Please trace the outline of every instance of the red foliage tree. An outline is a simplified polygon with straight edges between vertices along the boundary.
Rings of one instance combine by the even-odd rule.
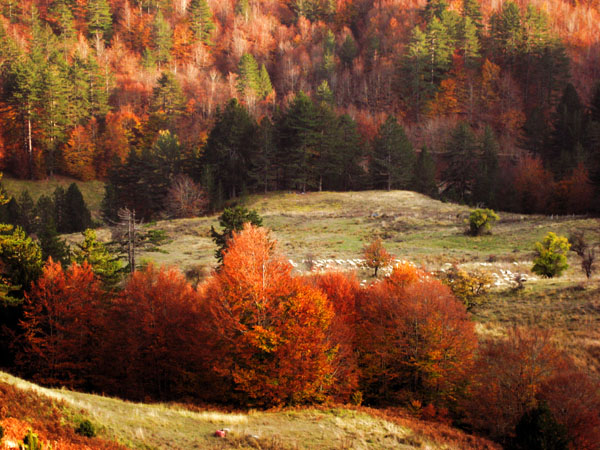
[[[568,177],[562,180],[556,184],[552,205],[552,209],[560,214],[573,213],[584,213],[590,210],[592,206],[594,190],[590,180],[588,169],[583,164],[579,164]]]
[[[334,380],[334,361],[337,350],[331,346],[328,334],[333,315],[333,309],[323,293],[300,280],[291,276],[291,265],[275,252],[275,242],[270,239],[267,230],[247,224],[240,233],[234,233],[232,241],[224,255],[223,266],[202,288],[202,297],[206,308],[208,325],[213,338],[213,368],[238,395],[232,394],[239,402],[264,406],[302,403],[323,400]]]
[[[564,425],[571,440],[572,449],[583,450],[592,450],[597,449],[600,442],[600,385],[588,375],[570,364],[567,368],[558,372],[542,385],[539,398],[547,404],[558,422]]]
[[[356,277],[352,274],[337,272],[329,272],[313,275],[310,280],[314,286],[323,292],[331,303],[335,312],[329,332],[329,339],[332,347],[337,347],[337,357],[334,362],[335,366],[335,376],[338,381],[332,387],[332,393],[339,401],[346,401],[355,393],[358,386],[359,372],[357,356],[355,351],[356,327],[357,320],[356,315],[356,299],[361,289]]]
[[[106,339],[110,341],[106,354],[106,366],[109,371],[108,376],[117,384],[110,389],[135,399],[150,396],[156,398],[170,398],[187,395],[197,395],[200,390],[204,369],[202,365],[203,336],[199,332],[199,306],[197,294],[180,272],[174,269],[157,269],[151,265],[142,270],[134,273],[115,302],[110,333]]]
[[[537,157],[526,156],[519,161],[515,170],[514,181],[514,187],[517,193],[517,199],[519,208],[524,212],[542,212],[546,211],[552,199],[554,188],[554,181],[551,173],[544,168],[541,158]]]
[[[374,269],[374,276],[377,277],[378,270],[383,267],[386,267],[393,260],[393,256],[387,252],[383,246],[381,238],[374,239],[374,241],[364,248],[363,253],[364,259],[365,257],[367,267]]]
[[[26,295],[24,301],[22,327],[24,332],[22,349],[18,356],[19,365],[36,381],[44,384],[74,387],[88,383],[94,376],[98,346],[101,336],[97,333],[101,328],[106,311],[104,307],[105,294],[91,267],[85,262],[82,266],[74,264],[65,272],[60,264],[53,262],[50,257],[41,276]]]
[[[359,336],[358,349],[361,356],[360,364],[363,370],[363,382],[367,394],[377,401],[407,400],[413,398],[443,405],[452,404],[465,388],[477,344],[473,324],[469,319],[464,306],[454,297],[449,289],[426,273],[406,264],[395,266],[390,277],[373,285],[358,297]]]
[[[488,432],[494,439],[501,440],[509,438],[512,434],[516,425],[525,412],[537,406],[537,400],[544,384],[549,382],[555,374],[567,366],[565,359],[552,343],[550,333],[539,329],[527,330],[519,328],[510,329],[507,339],[487,342],[482,346],[478,359],[472,401],[467,409],[472,424],[477,428]]]

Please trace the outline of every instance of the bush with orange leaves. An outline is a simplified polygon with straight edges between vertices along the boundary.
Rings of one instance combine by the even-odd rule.
[[[200,289],[206,312],[206,322],[212,335],[214,369],[230,388],[229,399],[245,405],[270,406],[309,403],[324,400],[335,380],[336,347],[327,339],[334,311],[325,295],[302,280],[291,275],[291,266],[275,251],[275,242],[271,240],[267,230],[246,224],[242,232],[234,233],[231,243],[224,256],[223,265]]]
[[[545,402],[557,422],[565,426],[571,440],[571,448],[579,450],[597,449],[600,441],[600,385],[578,369],[568,357],[554,345],[550,331],[535,329],[512,328],[505,339],[486,342],[482,345],[477,362],[471,400],[467,409],[469,422],[477,429],[485,432],[498,442],[509,443],[514,435],[515,427],[524,414]]]
[[[409,264],[402,264],[395,267],[390,276],[372,285],[360,294],[357,301],[358,331],[357,347],[362,371],[362,386],[369,401],[379,403],[407,402],[412,399],[441,406],[453,406],[466,388],[477,344],[474,328],[462,303],[455,298],[449,288],[428,274]]]

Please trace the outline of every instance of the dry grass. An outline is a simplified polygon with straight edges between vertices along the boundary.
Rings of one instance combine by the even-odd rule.
[[[391,414],[370,410],[353,410],[341,408],[314,408],[259,412],[233,413],[215,411],[191,410],[178,405],[133,403],[105,397],[59,389],[43,388],[0,371],[0,383],[6,383],[24,390],[33,390],[39,395],[49,397],[60,402],[73,411],[80,411],[93,422],[102,425],[102,435],[133,448],[188,449],[253,449],[274,450],[301,449],[441,449],[491,449],[496,447],[484,440],[471,437],[448,427],[428,424],[403,414]],[[213,437],[216,429],[229,429],[226,438]]]

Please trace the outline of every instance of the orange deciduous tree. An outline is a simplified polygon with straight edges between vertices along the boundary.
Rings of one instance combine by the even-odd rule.
[[[70,175],[81,180],[90,180],[95,177],[94,158],[96,150],[96,144],[94,136],[97,132],[97,124],[95,119],[92,119],[88,125],[84,127],[79,125],[72,130],[64,152],[65,171]]]
[[[36,381],[45,384],[75,387],[85,386],[94,376],[98,346],[101,337],[97,332],[101,327],[106,311],[103,307],[105,295],[100,282],[86,261],[83,265],[73,264],[65,272],[60,263],[54,263],[50,257],[41,276],[25,296],[21,326],[23,330],[23,346],[17,358],[22,370]]]
[[[391,276],[369,287],[358,298],[359,337],[358,344],[365,392],[373,401],[384,402],[415,399],[451,407],[466,388],[477,344],[473,326],[464,307],[452,294],[450,290],[428,274],[408,264],[402,264],[395,267]]]
[[[106,358],[107,368],[115,386],[116,392],[132,398],[142,398],[149,396],[156,398],[173,398],[197,394],[203,381],[203,336],[199,331],[199,304],[196,291],[190,286],[182,273],[174,269],[157,269],[151,265],[133,274],[116,300],[111,323],[110,342]]]
[[[387,266],[392,260],[393,256],[387,252],[383,246],[381,238],[374,239],[374,241],[364,248],[363,253],[364,259],[365,257],[367,267],[374,269],[374,276],[377,277],[378,270],[383,267]]]
[[[478,357],[472,400],[467,409],[470,421],[476,428],[487,431],[492,438],[502,441],[510,438],[516,425],[524,413],[537,406],[537,400],[542,388],[562,367],[566,367],[566,362],[560,351],[552,344],[550,332],[537,329],[528,330],[520,328],[514,328],[509,331],[507,339],[484,342]]]
[[[323,401],[335,380],[334,363],[337,349],[332,346],[328,335],[334,311],[324,294],[291,274],[291,266],[275,251],[275,242],[271,240],[267,230],[246,224],[242,231],[234,234],[230,245],[224,254],[223,265],[201,289],[202,296],[213,341],[213,366],[230,390],[230,397],[241,403],[265,406]]]
[[[537,157],[526,156],[519,161],[515,170],[514,181],[514,187],[517,193],[517,199],[519,208],[524,212],[534,213],[535,212],[544,212],[552,199],[552,195],[554,188],[554,182],[552,174],[544,168],[541,158]]]
[[[335,361],[335,376],[338,381],[332,387],[332,394],[338,401],[346,401],[355,393],[358,386],[359,372],[357,356],[355,351],[356,308],[356,300],[361,288],[354,274],[349,274],[338,272],[327,272],[314,275],[309,279],[313,285],[323,292],[331,303],[335,313],[329,332],[329,338],[332,347],[337,347],[337,357]]]

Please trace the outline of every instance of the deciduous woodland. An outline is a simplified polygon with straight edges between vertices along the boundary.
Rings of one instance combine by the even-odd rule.
[[[2,2],[0,22],[0,116],[2,135],[0,160],[4,169],[19,177],[42,178],[62,173],[81,179],[108,179],[104,214],[112,219],[119,206],[134,207],[145,219],[160,214],[178,175],[187,174],[206,193],[211,209],[219,209],[226,200],[247,192],[283,189],[306,190],[336,190],[409,188],[464,202],[523,212],[579,213],[599,209],[595,201],[600,167],[599,13],[597,2],[484,1],[312,0],[269,1],[163,0],[157,1],[97,0],[34,2]]]

